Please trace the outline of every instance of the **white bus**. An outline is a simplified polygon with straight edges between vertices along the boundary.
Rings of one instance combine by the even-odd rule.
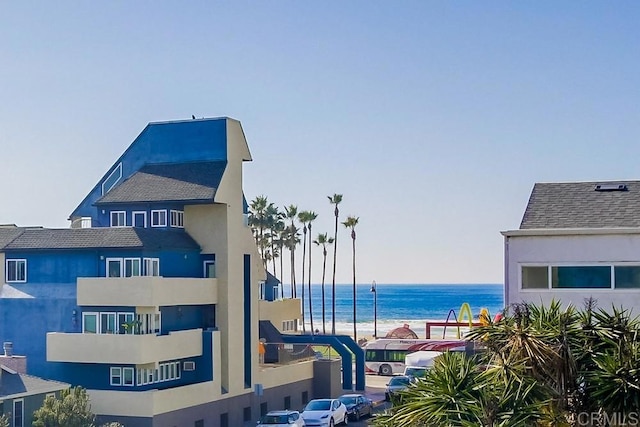
[[[405,358],[407,354],[420,350],[441,351],[456,349],[464,349],[466,342],[462,340],[411,339],[389,338],[375,340],[367,343],[364,348],[365,354],[365,368],[367,373],[375,373],[381,375],[386,375],[403,374],[405,366]]]

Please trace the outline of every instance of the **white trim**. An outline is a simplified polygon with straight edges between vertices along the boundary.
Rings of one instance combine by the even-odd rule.
[[[135,257],[128,258],[124,257],[126,258],[123,258],[122,269],[122,277],[137,277],[142,276],[142,266],[141,259],[139,258],[133,258]],[[132,274],[128,276],[127,275],[127,263],[128,261],[134,263],[137,261],[137,265],[138,269],[137,274]],[[133,272],[133,267],[132,270]]]
[[[160,260],[159,258],[143,258],[142,264],[143,268],[142,273],[143,276],[160,276],[160,268],[159,264]],[[152,270],[150,275],[149,270]],[[152,274],[156,272],[158,274]],[[153,271],[156,270],[158,271]]]
[[[169,211],[169,222],[171,227],[178,228],[184,228],[184,211],[180,210],[175,210],[173,209]],[[174,215],[175,217],[175,222],[174,219]]]
[[[25,259],[6,259],[5,266],[5,282],[8,283],[26,283],[27,281],[27,260]],[[17,262],[15,263],[23,262],[24,264],[24,279],[22,280],[9,280],[9,263],[12,262]],[[16,271],[17,273],[17,268]]]
[[[119,181],[122,177],[122,162],[120,162],[103,182],[101,186],[102,191],[102,195],[103,195],[110,191]],[[118,177],[109,188],[105,190],[105,185],[112,177],[116,172],[120,175]]]
[[[100,326],[99,333],[102,334],[118,334],[119,332],[119,327],[117,323],[118,319],[118,313],[116,312],[110,312],[106,311],[104,312],[100,312]],[[102,318],[103,316],[107,316],[109,317],[113,316],[113,328],[112,332],[107,332],[109,331],[103,332],[103,325]],[[108,328],[109,324],[105,325],[105,329]]]
[[[135,221],[136,215],[142,214],[143,218],[143,224],[142,228],[147,228],[147,212],[145,211],[132,211],[132,226],[135,227],[136,227],[136,219]]]
[[[110,277],[123,277],[123,273],[124,263],[123,258],[118,258],[114,257],[112,258],[106,258],[105,263],[106,270],[105,271],[105,277],[109,278]],[[119,276],[109,276],[110,270],[109,266],[111,261],[115,261],[119,262],[120,266],[120,271]]]
[[[24,415],[25,411],[24,410],[25,408],[24,399],[15,399],[14,398],[12,407],[11,424],[12,427],[24,427]],[[20,417],[21,423],[16,425],[15,421],[16,415],[16,405],[17,401],[21,403],[21,412]]]
[[[586,235],[631,235],[640,234],[640,228],[619,227],[621,228],[584,228],[532,229],[525,229],[502,231],[501,234],[506,237],[533,236],[563,236]]]
[[[207,270],[208,265],[213,265],[214,269],[214,276],[211,277],[214,278],[216,277],[215,264],[215,260],[204,260],[203,263],[203,278],[209,278],[208,273],[208,268]]]
[[[85,333],[90,334],[95,332],[86,332],[85,323],[85,316],[89,316],[92,315],[96,317],[96,320],[95,325],[96,329],[95,334],[99,334],[100,332],[100,313],[98,312],[83,312],[82,315],[82,333]]]
[[[167,225],[167,210],[165,209],[163,210],[151,210],[151,227],[166,227]],[[154,213],[163,213],[164,221],[164,223],[159,222],[157,223],[154,222]],[[158,220],[160,220],[161,219],[159,215]]]
[[[110,227],[126,227],[127,221],[126,215],[126,211],[109,211],[110,225]],[[118,224],[114,225],[114,220],[113,222],[114,216],[113,218],[114,214],[117,215]],[[122,217],[123,222],[121,225],[120,222],[120,217]]]
[[[121,386],[123,381],[123,377],[122,368],[120,367],[110,367],[110,385],[113,386]],[[114,382],[114,377],[118,377],[119,381],[118,382]],[[113,373],[116,372],[115,374]]]

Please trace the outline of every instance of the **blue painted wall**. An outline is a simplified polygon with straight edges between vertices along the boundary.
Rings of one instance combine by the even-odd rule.
[[[195,371],[184,371],[181,364],[181,378],[139,386],[110,386],[110,370],[111,366],[130,367],[136,369],[135,365],[117,364],[83,364],[55,362],[49,364],[52,374],[50,378],[75,384],[79,384],[86,388],[106,390],[142,391],[154,389],[166,389],[201,382],[211,381],[213,379],[212,330],[203,331],[203,356],[179,360],[180,362],[195,361]],[[160,361],[160,363],[171,362],[173,361]]]
[[[13,342],[14,354],[27,356],[27,369],[29,374],[46,378],[54,378],[55,370],[46,360],[46,332],[80,332],[81,317],[73,315],[73,310],[79,313],[75,298],[2,298],[0,302],[0,342],[8,341]]]
[[[184,277],[199,278],[203,277],[203,259],[198,250],[169,250],[159,251],[137,250],[122,250],[112,249],[110,250],[36,251],[11,251],[6,253],[6,259],[27,259],[27,283],[63,283],[72,284],[74,288],[78,277],[106,277],[106,258],[160,258],[160,274],[164,277]]]
[[[226,143],[226,117],[221,119],[199,120],[163,123],[152,123],[147,126],[123,154],[110,168],[89,194],[73,212],[70,217],[91,216],[96,211],[93,203],[102,196],[102,183],[122,161],[122,177],[120,183],[146,164],[157,163],[172,163],[194,161],[204,161],[227,160]]]

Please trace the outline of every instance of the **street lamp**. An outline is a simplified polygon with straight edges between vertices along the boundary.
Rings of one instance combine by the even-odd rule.
[[[374,280],[371,287],[370,292],[372,292],[374,297],[374,339],[377,339],[377,288],[375,280]]]

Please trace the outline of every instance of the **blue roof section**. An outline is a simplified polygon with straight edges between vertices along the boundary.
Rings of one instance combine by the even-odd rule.
[[[122,227],[101,227],[97,228],[57,229],[27,229],[0,249],[5,251],[18,250],[30,250],[116,248],[173,249],[184,249],[199,250],[200,247],[191,236],[182,230],[174,230]]]
[[[75,210],[71,214],[69,218],[90,217],[95,210],[95,202],[108,193],[111,188],[115,188],[145,166],[156,164],[227,161],[227,117],[222,118],[202,119],[168,122],[150,123],[140,134],[113,165],[109,169]]]
[[[95,205],[115,203],[140,203],[174,201],[192,202],[196,201],[213,202],[216,191],[220,184],[226,165],[226,161],[217,161],[215,162],[207,162],[147,165],[98,200]]]

